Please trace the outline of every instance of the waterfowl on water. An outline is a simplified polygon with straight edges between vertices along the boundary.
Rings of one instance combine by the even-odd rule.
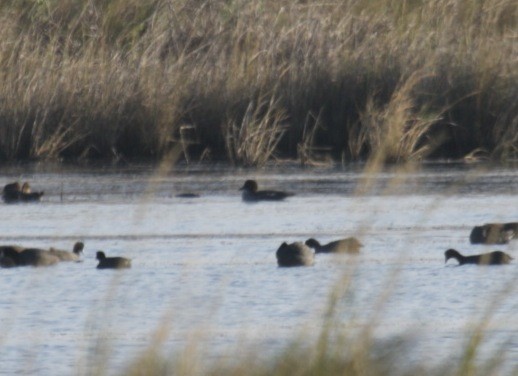
[[[186,193],[180,193],[175,195],[175,197],[180,198],[199,198],[200,196],[199,194],[188,192],[184,192]]]
[[[98,251],[96,254],[96,258],[99,262],[96,269],[114,269],[131,268],[131,260],[127,258],[121,257],[107,257],[103,251]]]
[[[51,254],[46,250],[35,248],[28,248],[20,252],[21,259],[23,265],[38,266],[47,266],[56,264],[60,261],[58,257]]]
[[[54,248],[50,248],[49,253],[57,257],[62,261],[78,261],[80,260],[80,256],[83,252],[84,247],[84,243],[82,242],[76,242],[74,245],[73,250],[72,252],[63,250],[59,250]]]
[[[21,202],[33,202],[40,201],[40,198],[44,195],[44,191],[36,192],[32,192],[31,187],[30,189],[29,183],[25,182],[22,186],[20,197]]]
[[[518,237],[518,222],[510,222],[508,223],[491,223],[485,224],[481,226],[475,226],[472,230],[469,237],[472,244],[504,244],[508,243],[512,239]]]
[[[269,190],[258,190],[258,183],[254,180],[246,180],[243,186],[239,190],[243,191],[242,196],[243,201],[249,202],[266,201],[278,201],[283,200],[288,197],[295,195],[289,192]]]
[[[23,183],[21,186],[19,182],[13,182],[15,183],[10,183],[4,186],[2,194],[2,198],[6,203],[29,202],[36,202],[40,200],[44,193],[43,191],[39,192],[32,192],[32,191],[28,182]]]
[[[305,244],[310,247],[314,249],[315,253],[342,253],[359,254],[360,249],[363,245],[359,240],[354,237],[351,237],[342,239],[330,242],[322,246],[316,239],[312,238],[306,240]]]
[[[11,245],[3,245],[5,246],[0,246],[0,267],[4,268],[15,267],[13,266],[18,266],[15,260],[13,259],[12,254],[15,253],[19,253],[23,251],[23,247],[19,246]]]
[[[297,242],[289,244],[285,242],[277,249],[276,255],[278,266],[282,267],[303,266],[310,266],[314,264],[314,252],[307,246],[301,242]]]
[[[56,264],[60,261],[58,257],[49,253],[48,251],[36,248],[25,248],[20,251],[17,247],[12,247],[6,246],[1,251],[0,257],[5,258],[12,259],[10,260],[3,260],[8,264],[13,263],[9,266],[48,266]]]
[[[1,255],[3,251],[6,250],[10,249],[11,250],[19,253],[20,252],[24,250],[24,247],[19,246],[15,245],[2,245],[4,246],[0,246],[0,253]]]
[[[2,198],[6,203],[18,201],[19,199],[19,195],[21,191],[21,187],[19,182],[14,182],[5,185],[2,192]]]
[[[0,256],[0,267],[3,268],[9,268],[18,266],[14,260],[10,257],[4,256]]]
[[[465,256],[461,254],[455,249],[448,249],[445,253],[445,263],[451,258],[456,259],[459,263],[459,265],[469,264],[488,265],[496,265],[509,264],[513,258],[509,255],[501,251],[496,251],[479,255]]]

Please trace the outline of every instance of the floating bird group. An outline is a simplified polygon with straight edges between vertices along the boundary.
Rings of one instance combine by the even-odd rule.
[[[362,243],[354,237],[349,237],[332,241],[326,244],[322,244],[314,238],[309,238],[304,242],[282,243],[276,252],[277,263],[280,267],[303,266],[310,266],[314,264],[315,254],[324,253],[351,254],[359,254]],[[8,245],[0,246],[0,267],[35,266],[46,266],[68,261],[79,261],[85,245],[81,242],[76,242],[72,251],[60,250],[51,247],[50,249],[26,248],[15,245]],[[510,240],[518,238],[518,222],[509,222],[507,223],[488,223],[481,226],[475,226],[470,233],[469,239],[472,244],[507,244]],[[445,263],[450,259],[456,259],[459,265],[471,264],[482,265],[498,265],[509,264],[513,258],[500,250],[484,254],[465,256],[454,249],[448,249],[445,253]],[[270,190],[259,190],[256,180],[246,180],[241,189],[243,202],[281,201],[295,194],[289,192]],[[32,192],[28,182],[23,183],[13,182],[4,186],[2,193],[2,199],[7,203],[30,202],[38,202],[45,192]],[[98,269],[122,269],[131,267],[131,260],[123,257],[107,257],[103,251],[97,251]],[[176,195],[182,198],[195,198],[200,196],[196,194],[187,193]]]
[[[19,182],[14,182],[8,184],[4,186],[2,193],[2,199],[7,203],[32,202],[36,202],[40,201],[40,198],[44,195],[44,191],[38,192],[32,192],[31,188],[28,182],[24,182],[21,186]]]
[[[84,242],[76,242],[72,251],[60,250],[51,247],[49,250],[37,248],[26,248],[15,245],[8,245],[0,246],[0,267],[7,268],[27,266],[39,267],[55,265],[61,262],[80,262],[84,247]],[[131,260],[123,257],[107,257],[103,251],[97,251],[97,259],[99,262],[97,266],[98,269],[119,269],[131,267]]]
[[[47,266],[54,265],[62,261],[59,255],[50,251],[52,250],[46,250],[38,248],[26,248],[19,246],[11,246],[0,246],[0,266],[5,267],[30,266]],[[60,252],[66,252],[65,250]]]
[[[74,245],[73,250],[72,252],[63,250],[59,250],[52,247],[49,249],[49,253],[52,255],[56,256],[60,261],[79,261],[84,248],[84,243],[82,242],[76,242]]]
[[[321,245],[316,239],[312,238],[306,240],[305,244],[309,247],[314,249],[315,253],[340,253],[359,254],[360,249],[363,245],[359,240],[353,237],[343,239],[334,241],[324,245]]]
[[[513,239],[518,238],[518,222],[509,222],[507,223],[489,223],[479,226],[474,226],[470,234],[469,239],[471,244],[506,244]],[[472,264],[481,265],[502,265],[509,264],[513,258],[505,252],[497,251],[481,254],[465,256],[453,248],[445,251],[445,264],[450,259],[454,259],[458,261],[458,265]]]

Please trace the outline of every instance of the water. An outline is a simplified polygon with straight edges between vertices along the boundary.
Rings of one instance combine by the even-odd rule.
[[[232,170],[216,166],[197,166],[169,171],[142,165],[120,168],[45,165],[3,168],[0,174],[0,185],[16,180],[31,181],[33,189],[46,191],[42,204],[2,205],[0,217],[0,242],[4,244],[71,249],[77,239],[86,242],[83,263],[64,263],[48,268],[0,269],[1,374],[91,374],[98,366],[112,374],[123,371],[134,357],[155,341],[160,341],[165,355],[176,354],[192,343],[201,344],[211,360],[235,356],[236,350],[257,347],[265,357],[302,335],[311,341],[320,331],[332,288],[350,283],[339,299],[337,317],[353,331],[376,321],[375,337],[381,341],[411,335],[417,341],[406,359],[431,366],[459,356],[467,335],[486,313],[490,313],[484,350],[489,354],[496,351],[505,356],[504,374],[518,368],[517,263],[501,267],[454,266],[455,260],[444,264],[444,250],[452,247],[469,254],[501,249],[518,259],[518,240],[499,247],[469,245],[468,236],[472,226],[488,222],[516,221],[518,170],[511,168],[482,169],[464,165],[429,165],[403,174],[392,170],[370,175],[363,174],[361,166],[337,170],[270,169],[266,171]],[[282,269],[276,266],[275,251],[283,241],[298,241],[313,237],[325,242],[345,236],[357,236],[364,244],[360,256],[317,255],[315,267]],[[294,191],[297,195],[282,203],[244,204],[238,191],[246,178],[256,178],[261,186]],[[95,251],[103,249],[109,255],[122,255],[133,259],[133,269],[124,271],[96,271]],[[198,199],[179,199],[174,194],[187,191],[202,194]]]

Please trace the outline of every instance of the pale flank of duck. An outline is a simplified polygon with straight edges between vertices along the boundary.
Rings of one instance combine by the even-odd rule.
[[[62,261],[80,261],[80,257],[83,252],[84,247],[84,243],[80,242],[76,242],[74,245],[73,250],[72,252],[63,250],[59,250],[54,248],[50,248],[49,253],[57,257]]]
[[[310,247],[314,249],[315,253],[340,253],[359,254],[360,249],[363,245],[359,240],[354,237],[348,237],[350,238],[341,239],[334,241],[328,243],[322,246],[316,239],[312,238],[306,240],[305,244]]]
[[[41,249],[33,248],[29,248],[23,250],[20,254],[23,265],[38,266],[48,266],[56,264],[60,261],[58,257],[49,253],[48,251]]]
[[[39,202],[44,193],[43,191],[39,192],[33,192],[25,194],[23,193],[21,194],[20,199],[21,202]]]

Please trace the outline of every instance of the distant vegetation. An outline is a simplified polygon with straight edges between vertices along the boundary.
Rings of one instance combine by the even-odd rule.
[[[122,0],[3,0],[0,5],[0,161],[43,159],[161,159],[177,152],[189,160],[223,160],[242,165],[260,165],[277,158],[295,158],[306,164],[328,159],[349,161],[372,160],[382,163],[435,158],[458,158],[477,155],[499,160],[518,159],[518,70],[516,42],[518,5],[515,0],[459,0],[281,1]]]

